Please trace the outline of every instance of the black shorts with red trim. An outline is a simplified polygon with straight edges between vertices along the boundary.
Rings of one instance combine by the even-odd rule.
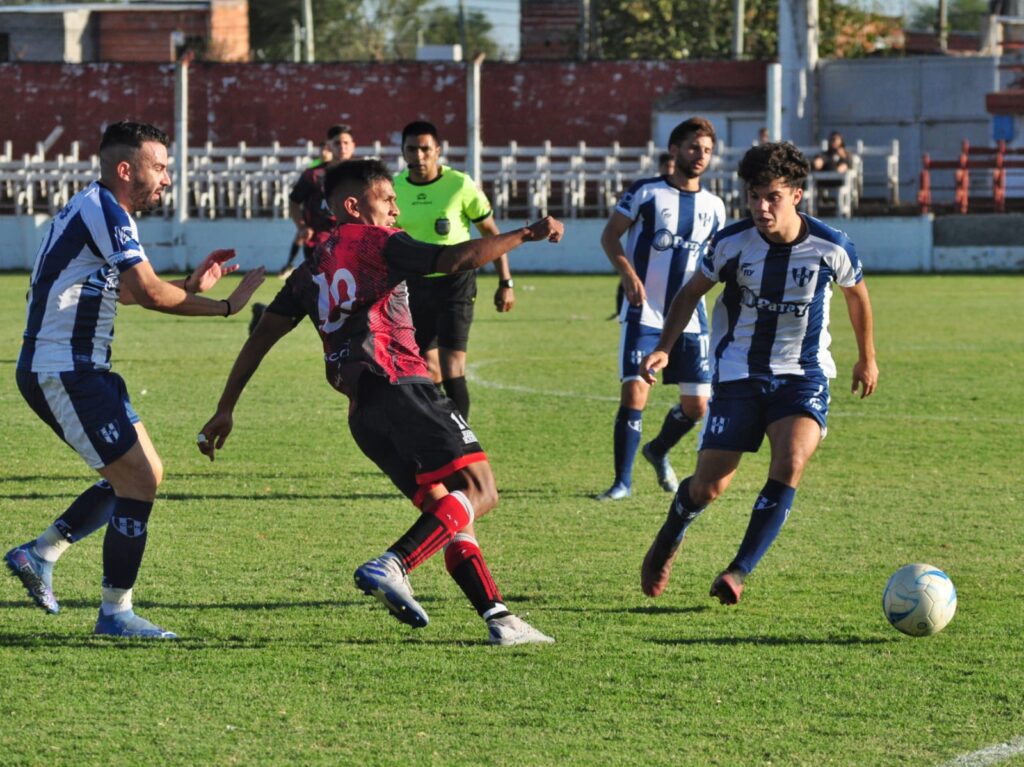
[[[421,487],[437,483],[471,463],[486,461],[487,457],[469,426],[452,401],[440,394],[434,384],[417,382],[392,384],[380,376],[367,372],[360,377],[355,405],[349,416],[350,430],[358,446],[393,482],[403,494],[413,500]]]

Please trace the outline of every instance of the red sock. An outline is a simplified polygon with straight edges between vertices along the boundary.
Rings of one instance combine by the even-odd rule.
[[[402,560],[407,572],[420,565],[453,539],[456,533],[472,522],[473,518],[472,508],[463,494],[457,491],[445,496],[435,503],[429,510],[422,514],[412,526],[390,549]]]
[[[505,606],[500,592],[495,583],[476,540],[467,534],[458,534],[445,549],[445,561],[448,572],[460,587],[479,614],[484,618],[499,617],[508,612]]]

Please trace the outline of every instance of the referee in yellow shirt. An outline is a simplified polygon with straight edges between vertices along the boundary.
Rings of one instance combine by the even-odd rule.
[[[471,238],[470,223],[474,224],[483,237],[500,234],[487,198],[469,175],[440,164],[441,147],[436,127],[430,122],[416,121],[407,125],[402,131],[402,152],[408,168],[395,178],[394,185],[400,213],[396,223],[417,240],[445,245],[461,243]],[[465,418],[469,417],[469,395],[465,377],[466,353],[477,291],[475,270],[451,275],[434,275],[408,280],[410,304],[417,343],[435,382],[442,384],[445,392]],[[497,311],[506,312],[512,309],[515,299],[507,255],[503,254],[495,263],[500,283],[493,300]]]

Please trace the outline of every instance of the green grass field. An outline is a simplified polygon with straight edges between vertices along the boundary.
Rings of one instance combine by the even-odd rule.
[[[650,601],[639,590],[639,565],[669,503],[646,464],[638,465],[633,499],[610,505],[590,500],[611,482],[611,428],[618,392],[612,277],[517,275],[518,307],[503,317],[489,308],[495,277],[484,277],[470,354],[473,427],[492,459],[502,504],[478,525],[482,546],[510,606],[559,642],[551,647],[491,648],[481,622],[436,560],[414,572],[413,582],[432,621],[414,633],[352,586],[352,569],[383,550],[412,520],[414,511],[353,445],[345,423],[346,401],[325,384],[315,332],[302,325],[273,351],[242,397],[230,443],[212,465],[193,447],[245,335],[248,316],[189,320],[122,307],[113,359],[167,466],[135,595],[138,612],[183,636],[178,643],[117,642],[92,638],[100,574],[101,534],[74,546],[55,570],[59,617],[32,608],[14,578],[0,578],[0,764],[37,765],[940,765],[961,754],[1024,736],[1024,603],[1021,599],[1024,453],[1024,277],[868,276],[875,306],[881,382],[877,395],[862,402],[847,393],[855,349],[841,296],[833,304],[834,351],[842,375],[834,385],[830,431],[804,478],[793,514],[736,608],[723,608],[706,595],[712,578],[732,557],[766,473],[767,453],[747,457],[729,491],[691,529],[666,594]],[[27,276],[0,274],[0,513],[3,550],[36,536],[94,476],[24,405],[14,383]],[[959,589],[959,614],[944,632],[927,640],[906,638],[886,624],[879,605],[888,574],[912,560],[946,569]],[[659,386],[648,409],[647,434],[653,435],[675,391]],[[691,435],[672,454],[681,476],[693,468]],[[281,282],[269,279],[257,297],[268,301]]]

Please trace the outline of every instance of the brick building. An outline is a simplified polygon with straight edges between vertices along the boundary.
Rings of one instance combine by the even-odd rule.
[[[181,2],[164,2],[102,3],[74,5],[27,5],[0,8],[0,62],[39,61],[74,63],[99,62],[171,62],[182,47],[194,50],[204,59],[223,62],[249,61],[248,0],[185,0]]]

